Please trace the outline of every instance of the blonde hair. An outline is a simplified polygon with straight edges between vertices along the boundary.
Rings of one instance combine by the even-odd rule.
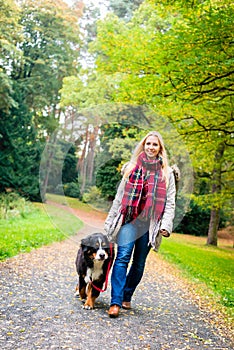
[[[144,147],[147,139],[150,136],[156,136],[158,139],[160,147],[160,150],[158,156],[162,157],[162,169],[163,177],[166,181],[167,185],[168,183],[168,162],[166,150],[164,144],[162,137],[160,133],[156,131],[150,131],[138,144],[136,147],[130,160],[126,167],[126,169],[124,173],[124,177],[127,178],[132,170],[135,166],[137,163],[138,156],[144,151]]]

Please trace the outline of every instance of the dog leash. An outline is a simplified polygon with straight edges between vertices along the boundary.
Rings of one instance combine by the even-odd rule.
[[[104,289],[102,289],[94,285],[94,284],[91,280],[91,284],[93,288],[100,292],[105,292],[107,288],[108,284],[108,280],[109,274],[111,267],[112,263],[113,249],[113,245],[114,244],[110,243],[110,260],[108,264],[106,276]]]

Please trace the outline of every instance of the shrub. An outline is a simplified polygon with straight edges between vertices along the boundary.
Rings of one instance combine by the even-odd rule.
[[[95,186],[91,186],[88,190],[88,191],[84,193],[82,198],[83,202],[87,203],[91,205],[95,208],[100,210],[101,209],[107,210],[108,208],[108,204],[106,200],[102,197],[102,193],[100,189]]]
[[[88,203],[92,203],[96,201],[102,199],[103,201],[103,198],[101,198],[101,190],[95,186],[91,186],[88,190],[88,191],[84,193],[82,198],[83,202]]]
[[[210,220],[210,209],[204,209],[193,201],[194,200],[191,200],[190,205],[190,209],[185,215],[183,219],[180,224],[176,227],[175,232],[194,235],[197,236],[206,236],[208,233],[209,224]],[[220,223],[219,227],[225,227],[225,224],[226,220],[224,216],[224,214],[221,210],[220,217]]]
[[[1,193],[0,196],[0,219],[8,219],[17,216],[25,216],[31,209],[31,203],[27,201],[27,200],[16,193],[15,192],[11,192],[9,193]]]
[[[80,192],[79,184],[76,182],[71,182],[69,183],[65,183],[63,187],[65,196],[67,196],[75,198],[80,198],[81,195]]]

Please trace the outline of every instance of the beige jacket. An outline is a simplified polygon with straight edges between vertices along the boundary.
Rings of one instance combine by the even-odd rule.
[[[160,222],[156,222],[153,218],[150,220],[149,233],[149,242],[154,250],[158,251],[160,244],[161,244],[162,236],[159,232],[160,229],[165,229],[170,233],[172,232],[174,215],[175,215],[175,193],[176,195],[175,180],[173,171],[169,166],[169,179],[167,188],[166,201],[164,212],[162,218]],[[122,214],[120,213],[121,207],[122,198],[124,193],[124,189],[126,181],[127,180],[123,178],[118,188],[116,195],[104,224],[104,230],[110,240],[115,241],[118,232],[121,226],[122,220],[121,221]]]

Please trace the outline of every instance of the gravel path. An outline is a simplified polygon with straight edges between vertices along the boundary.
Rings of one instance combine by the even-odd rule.
[[[81,349],[88,350],[129,349],[158,349],[162,350],[191,349],[234,349],[230,338],[217,324],[215,317],[206,310],[201,309],[191,296],[183,281],[170,272],[169,265],[161,260],[157,254],[150,252],[144,276],[132,302],[133,307],[131,311],[121,310],[119,318],[110,320],[107,313],[110,299],[110,288],[97,299],[96,308],[92,310],[83,310],[81,301],[73,296],[77,279],[74,263],[80,240],[84,236],[88,233],[100,231],[102,224],[102,220],[96,221],[89,218],[83,229],[79,231],[77,235],[62,242],[53,244],[7,260],[0,265],[1,278],[0,341],[0,349]]]

